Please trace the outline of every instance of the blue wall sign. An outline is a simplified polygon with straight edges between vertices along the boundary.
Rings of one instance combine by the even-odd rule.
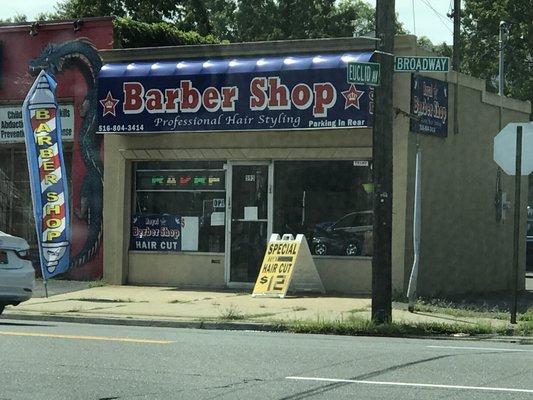
[[[372,125],[374,88],[347,82],[347,66],[350,61],[366,62],[373,55],[369,53],[363,53],[284,57],[270,57],[255,59],[168,61],[152,63],[106,64],[100,72],[98,89],[99,109],[98,133],[131,133],[154,132],[307,129],[349,127],[368,127]]]
[[[448,83],[442,81],[417,75],[413,75],[411,81],[411,113],[419,117],[419,122],[411,119],[410,130],[414,132],[438,136],[446,137],[448,132]]]
[[[167,214],[153,214],[149,215],[134,215],[132,219],[131,234],[131,242],[130,249],[138,251],[166,251],[177,252],[181,251],[181,238],[182,234],[181,217]]]

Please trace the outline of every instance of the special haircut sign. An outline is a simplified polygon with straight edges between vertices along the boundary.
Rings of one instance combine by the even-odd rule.
[[[347,63],[339,62],[330,68],[266,71],[259,71],[231,73],[227,69],[218,74],[215,67],[213,73],[195,73],[178,73],[174,70],[182,63],[158,63],[147,65],[131,65],[123,72],[112,73],[114,66],[103,69],[99,79],[99,133],[121,133],[175,131],[194,131],[304,129],[350,127],[367,127],[372,125],[374,101],[373,87],[357,85],[347,82]],[[168,74],[157,71],[169,69]]]

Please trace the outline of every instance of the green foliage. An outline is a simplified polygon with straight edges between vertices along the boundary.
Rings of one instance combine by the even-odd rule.
[[[0,23],[11,23],[26,22],[27,20],[27,16],[19,13],[12,17],[5,19],[0,19]]]
[[[486,0],[464,0],[462,41],[463,45],[463,60],[462,67],[464,72],[486,80],[489,89],[496,91],[498,70],[498,58],[499,46],[498,41],[500,20],[510,24],[507,45],[505,49],[505,94],[523,100],[533,100],[533,72],[532,68],[533,44],[533,8],[530,0],[502,0],[498,1]]]
[[[89,282],[88,284],[88,288],[102,287],[107,285],[107,283],[105,280],[101,279],[100,280],[94,281]]]
[[[317,38],[346,37],[361,36],[371,34],[374,30],[375,9],[363,0],[278,0],[277,5],[277,15],[275,19],[272,37],[276,39],[294,39]],[[397,21],[397,32],[403,32],[401,26]]]
[[[396,336],[400,337],[411,336],[456,335],[533,335],[533,324],[529,321],[521,322],[516,326],[494,326],[484,322],[470,323],[472,324],[460,323],[420,322],[415,323],[401,321],[384,324],[376,324],[369,320],[355,316],[351,316],[345,320],[339,321],[320,320],[314,321],[296,321],[291,323],[286,326],[287,330],[296,333],[323,334],[348,335],[355,336],[359,335],[374,336]]]
[[[56,6],[57,16],[62,19],[72,19],[88,17],[105,16],[110,16],[125,17],[128,11],[124,9],[122,0],[95,0],[91,1],[79,0],[65,0]]]
[[[374,29],[374,10],[366,1],[360,0],[180,0],[97,0],[89,2],[85,0],[63,0],[56,8],[58,18],[69,19],[110,15],[150,24],[168,23],[165,27],[159,25],[154,29],[160,30],[173,26],[182,31],[194,31],[203,36],[212,36],[232,42],[316,38],[346,37],[359,36],[371,33]],[[403,29],[397,21],[397,32],[404,33]],[[165,45],[155,41],[152,45]]]
[[[179,29],[171,23],[164,22],[154,23],[146,23],[124,18],[116,18],[114,23],[115,47],[132,48],[139,47],[162,46],[187,45],[194,45],[220,43],[218,39],[211,35],[206,36],[202,36],[195,32],[185,32]]]
[[[237,8],[235,16],[235,39],[240,42],[247,41],[262,41],[272,39],[272,36],[276,19],[276,6],[273,0],[239,0],[237,3]]]
[[[452,50],[453,50],[452,46],[444,42],[437,45],[433,44],[429,38],[425,36],[417,37],[417,45],[427,50],[435,53],[440,56],[452,57]]]

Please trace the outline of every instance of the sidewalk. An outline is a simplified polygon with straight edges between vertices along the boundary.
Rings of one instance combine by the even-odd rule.
[[[249,292],[229,291],[200,291],[184,290],[171,287],[113,286],[88,287],[92,284],[85,282],[49,281],[49,298],[36,297],[16,307],[7,306],[3,318],[11,318],[72,321],[98,323],[116,323],[132,325],[171,326],[190,326],[194,327],[221,326],[237,329],[254,329],[271,330],[279,328],[280,324],[298,321],[342,321],[352,316],[370,319],[371,302],[370,298],[334,297],[330,296],[273,298],[252,298]],[[393,318],[394,322],[426,322],[470,324],[485,323],[495,326],[507,326],[508,320],[484,318],[457,317],[432,313],[411,313],[402,309],[393,309]],[[41,289],[37,288],[36,294],[42,293]],[[37,283],[42,287],[42,280]]]

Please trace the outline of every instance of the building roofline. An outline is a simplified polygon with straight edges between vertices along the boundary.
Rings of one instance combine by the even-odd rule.
[[[356,37],[357,38],[311,39],[253,42],[220,44],[188,45],[156,47],[114,49],[101,50],[100,53],[105,62],[126,62],[134,60],[141,61],[159,60],[183,58],[220,57],[240,56],[241,57],[278,54],[276,55],[305,53],[374,50],[379,39],[367,37]]]
[[[68,25],[72,24],[77,21],[81,20],[85,23],[94,23],[108,21],[112,20],[116,17],[108,16],[102,17],[91,17],[75,19],[61,20],[45,20],[29,21],[10,23],[0,23],[0,31],[18,31],[27,30],[37,22],[40,30],[47,30],[54,29]]]

